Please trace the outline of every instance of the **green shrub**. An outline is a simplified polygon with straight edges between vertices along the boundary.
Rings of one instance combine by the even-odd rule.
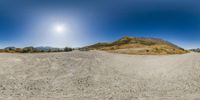
[[[72,51],[74,49],[67,47],[65,47],[64,50],[66,52]]]

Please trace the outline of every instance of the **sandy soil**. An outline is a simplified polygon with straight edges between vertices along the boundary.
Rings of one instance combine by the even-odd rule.
[[[179,55],[152,56],[138,55],[128,55],[107,53],[98,51],[83,52],[77,51],[66,53],[21,54],[0,54],[0,100],[200,100],[200,54],[194,53]]]

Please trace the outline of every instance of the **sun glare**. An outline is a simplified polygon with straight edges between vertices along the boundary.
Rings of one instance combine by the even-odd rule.
[[[54,32],[56,33],[60,33],[58,34],[63,33],[67,30],[66,29],[64,25],[63,25],[57,24],[59,25],[55,25],[54,28]]]

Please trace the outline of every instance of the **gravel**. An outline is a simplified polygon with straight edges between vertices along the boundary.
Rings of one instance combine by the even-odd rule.
[[[72,51],[74,52],[62,53],[48,53],[26,54],[0,54],[0,100],[200,100],[200,54],[196,53],[191,53],[179,55],[161,55],[163,56],[155,55],[134,55],[116,54],[97,51]]]

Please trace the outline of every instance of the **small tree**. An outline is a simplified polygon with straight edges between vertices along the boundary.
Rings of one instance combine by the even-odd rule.
[[[66,52],[72,51],[74,49],[67,47],[65,47],[64,50]]]
[[[22,53],[32,53],[34,51],[34,47],[25,47],[24,49],[23,47]]]

